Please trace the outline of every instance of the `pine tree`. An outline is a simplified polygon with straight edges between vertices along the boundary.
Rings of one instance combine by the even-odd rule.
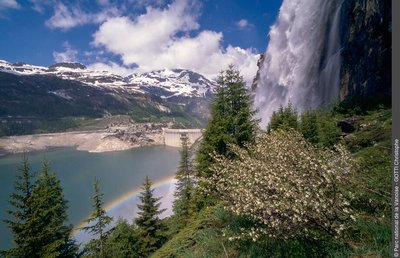
[[[300,119],[300,130],[306,140],[307,139],[310,143],[314,144],[317,144],[319,136],[318,135],[318,126],[317,115],[316,111],[307,111],[303,113],[302,112]]]
[[[131,225],[125,220],[119,220],[114,228],[110,232],[107,238],[106,242],[109,249],[108,252],[110,257],[115,257],[122,258],[124,257],[129,258],[133,258],[140,257],[140,250],[141,246],[140,237],[136,225]]]
[[[35,225],[33,238],[40,257],[72,257],[76,253],[77,248],[70,236],[72,229],[72,225],[64,225],[67,220],[67,213],[68,203],[64,198],[60,180],[56,178],[55,173],[50,173],[49,163],[45,160],[43,160],[40,174],[37,180],[31,196],[33,207],[32,218]]]
[[[271,117],[271,119],[267,127],[267,131],[269,132],[273,130],[281,129],[286,131],[290,129],[290,128],[297,129],[298,129],[298,117],[297,112],[293,105],[289,102],[288,106],[285,107],[281,106],[280,107],[278,111],[274,111]]]
[[[5,257],[39,257],[36,244],[33,240],[34,233],[33,228],[33,222],[32,218],[33,206],[31,201],[31,197],[34,185],[32,182],[33,174],[30,169],[27,157],[24,154],[21,164],[18,169],[20,173],[17,177],[14,186],[16,193],[11,194],[9,203],[15,208],[12,210],[7,210],[7,213],[14,217],[14,220],[3,220],[11,230],[14,236],[14,241],[17,246],[2,253]]]
[[[140,196],[141,204],[138,204],[139,211],[138,216],[135,220],[135,222],[138,227],[141,238],[142,244],[141,256],[147,256],[152,253],[159,248],[162,244],[164,240],[163,234],[164,227],[158,216],[166,209],[159,210],[160,205],[159,200],[162,198],[157,198],[153,197],[154,188],[152,190],[152,183],[148,177],[146,176],[145,180],[142,187],[143,191]]]
[[[104,194],[100,192],[99,187],[99,181],[95,176],[94,183],[94,190],[95,194],[91,198],[93,201],[92,207],[93,209],[90,218],[85,221],[89,226],[83,227],[84,230],[98,236],[98,240],[93,242],[95,250],[89,250],[89,252],[93,252],[96,256],[97,253],[100,257],[106,257],[106,248],[105,244],[106,238],[106,234],[105,230],[107,226],[111,223],[112,217],[108,216],[105,211],[103,207],[104,206],[103,197]]]
[[[180,163],[178,169],[176,173],[175,178],[177,180],[175,194],[174,192],[175,199],[173,204],[173,208],[174,214],[182,219],[187,219],[190,214],[190,207],[192,199],[194,183],[193,174],[194,171],[193,166],[191,159],[191,154],[189,145],[189,141],[187,137],[183,137],[181,140],[182,149],[180,151]]]
[[[215,96],[211,105],[211,116],[207,124],[203,137],[202,143],[197,153],[197,163],[196,168],[199,177],[210,177],[212,174],[210,167],[214,162],[212,155],[214,152],[221,155],[232,158],[232,153],[230,153],[227,147],[228,144],[235,144],[244,148],[245,142],[253,142],[258,126],[258,121],[253,118],[255,112],[252,108],[252,104],[251,97],[243,79],[239,72],[231,64],[227,70],[222,72],[217,80],[218,86],[217,85]]]

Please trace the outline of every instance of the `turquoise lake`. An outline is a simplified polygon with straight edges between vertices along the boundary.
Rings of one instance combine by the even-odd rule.
[[[179,149],[163,146],[153,146],[133,149],[125,151],[120,151],[100,153],[92,153],[80,151],[73,149],[63,149],[27,154],[32,170],[36,172],[40,171],[40,163],[45,157],[50,163],[50,167],[61,181],[65,197],[69,202],[68,214],[70,223],[77,227],[90,213],[91,202],[90,198],[93,194],[93,182],[95,176],[100,180],[100,189],[104,194],[105,206],[109,214],[113,216],[115,221],[120,217],[132,219],[136,211],[137,196],[140,191],[140,187],[146,175],[153,181],[156,188],[155,195],[161,197],[162,207],[170,208],[173,189],[173,179],[179,160]],[[14,182],[18,172],[16,168],[20,165],[22,154],[0,157],[0,219],[3,220],[10,217],[5,210],[12,208],[8,203],[9,196],[14,190]],[[0,225],[0,250],[6,249],[13,246],[12,235],[6,225],[1,220]],[[79,241],[86,237],[79,234],[75,236]],[[171,213],[169,209],[164,216]]]

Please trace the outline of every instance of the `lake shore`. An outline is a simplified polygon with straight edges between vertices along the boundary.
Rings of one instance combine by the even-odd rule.
[[[150,125],[144,124],[140,125],[136,124],[135,126],[124,126],[112,127],[105,129],[86,131],[79,131],[56,133],[37,134],[31,135],[12,136],[0,138],[0,155],[14,154],[18,153],[38,151],[62,147],[73,147],[79,150],[91,152],[104,152],[125,150],[138,147],[164,144],[161,128],[154,128]]]

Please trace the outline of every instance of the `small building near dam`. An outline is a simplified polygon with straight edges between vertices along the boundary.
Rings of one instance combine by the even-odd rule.
[[[187,137],[189,141],[190,145],[192,144],[203,135],[202,134],[203,129],[175,129],[163,128],[164,144],[168,146],[177,147],[181,147],[181,139]]]

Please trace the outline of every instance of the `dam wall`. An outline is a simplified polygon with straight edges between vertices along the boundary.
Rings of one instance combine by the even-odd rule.
[[[190,146],[191,145],[198,139],[202,136],[202,133],[203,129],[175,129],[163,128],[163,130],[164,144],[168,146],[175,147],[181,147],[181,139],[185,137],[187,137],[189,141]]]

